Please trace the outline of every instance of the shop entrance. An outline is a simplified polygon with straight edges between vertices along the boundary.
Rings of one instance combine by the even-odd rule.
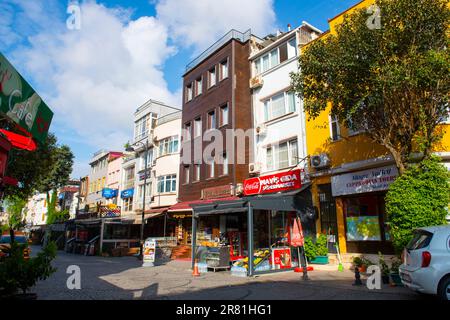
[[[386,220],[385,202],[384,201],[385,193],[371,193],[348,197],[343,198],[345,219],[347,251],[354,253],[371,253],[375,254],[379,252],[386,254],[390,254],[394,253],[393,247],[390,238],[388,227]]]
[[[337,223],[336,204],[335,200],[332,196],[331,184],[325,184],[323,185],[318,185],[321,226],[321,230],[323,234],[327,234],[329,237],[329,252],[336,253],[335,242],[338,241],[338,228]]]

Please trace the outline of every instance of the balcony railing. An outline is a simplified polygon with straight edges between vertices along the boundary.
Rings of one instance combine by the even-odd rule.
[[[76,214],[76,219],[87,219],[106,218],[113,218],[120,217],[121,215],[121,207],[119,206],[112,208],[108,206],[100,206],[98,210],[100,211],[96,212],[90,212],[78,211]]]
[[[186,66],[186,73],[192,69],[205,59],[224,44],[233,39],[237,40],[243,43],[250,39],[251,35],[251,31],[250,29],[243,33],[233,29],[226,34],[197,57]]]

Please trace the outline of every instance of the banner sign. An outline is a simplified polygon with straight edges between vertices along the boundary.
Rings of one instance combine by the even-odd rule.
[[[108,199],[112,198],[117,197],[118,193],[118,190],[116,189],[107,188],[103,188],[102,191],[102,197]]]
[[[122,199],[129,198],[133,197],[134,193],[134,188],[130,188],[132,189],[127,189],[122,191],[121,193],[121,197]]]
[[[244,182],[244,195],[248,196],[251,195],[274,193],[284,191],[299,189],[301,187],[300,168],[295,170],[279,173],[258,177],[246,179]]]
[[[144,241],[143,254],[143,266],[154,266],[156,253],[156,241],[155,239],[147,238],[145,242]]]
[[[296,247],[302,247],[304,244],[304,237],[301,222],[299,218],[296,218],[294,221],[293,232],[292,230],[291,239],[291,246]]]
[[[371,192],[387,190],[389,186],[398,176],[398,169],[394,166],[387,166],[385,167],[377,168],[345,174],[333,176],[331,180],[332,184],[332,194],[334,197],[338,196]]]
[[[43,102],[41,98],[0,52],[0,112],[13,121],[21,128],[27,132],[36,140],[42,143],[45,142],[50,124],[53,117],[53,113],[47,105]]]

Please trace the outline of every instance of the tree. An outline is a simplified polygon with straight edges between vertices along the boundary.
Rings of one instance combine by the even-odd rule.
[[[450,24],[450,11],[447,0],[377,0],[376,4],[380,11],[380,27],[370,24],[373,11],[359,10],[350,16],[346,16],[343,23],[336,28],[337,35],[328,34],[309,45],[299,59],[299,72],[291,74],[294,91],[304,100],[304,108],[313,119],[326,109],[328,102],[332,104],[331,111],[342,123],[354,130],[363,129],[372,140],[384,146],[392,155],[401,175],[405,171],[412,152],[420,152],[424,158],[429,156],[433,144],[441,138],[442,132],[436,129],[443,117],[448,115],[450,84],[450,62],[448,28]]]
[[[398,251],[402,250],[411,238],[413,229],[421,227],[437,225],[441,225],[446,223],[447,207],[450,202],[450,173],[445,166],[441,164],[438,157],[432,156],[424,160],[419,164],[409,167],[402,176],[399,177],[391,184],[386,197],[386,209],[390,226],[390,232],[394,246]]]

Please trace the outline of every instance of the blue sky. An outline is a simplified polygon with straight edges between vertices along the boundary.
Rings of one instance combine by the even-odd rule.
[[[79,1],[81,20],[80,30],[69,30],[66,25],[68,5],[77,1],[47,0],[3,0],[0,4],[0,50],[38,92],[55,113],[50,130],[56,133],[60,142],[70,146],[76,155],[73,178],[88,174],[88,162],[91,154],[100,149],[120,149],[126,141],[132,138],[133,126],[132,122],[134,110],[150,98],[160,100],[177,107],[181,107],[181,78],[186,64],[228,30],[232,28],[244,31],[249,28],[259,37],[278,30],[285,30],[288,23],[295,27],[305,20],[324,31],[328,28],[327,20],[354,4],[359,0],[222,0],[219,7],[216,0],[99,0]]]

